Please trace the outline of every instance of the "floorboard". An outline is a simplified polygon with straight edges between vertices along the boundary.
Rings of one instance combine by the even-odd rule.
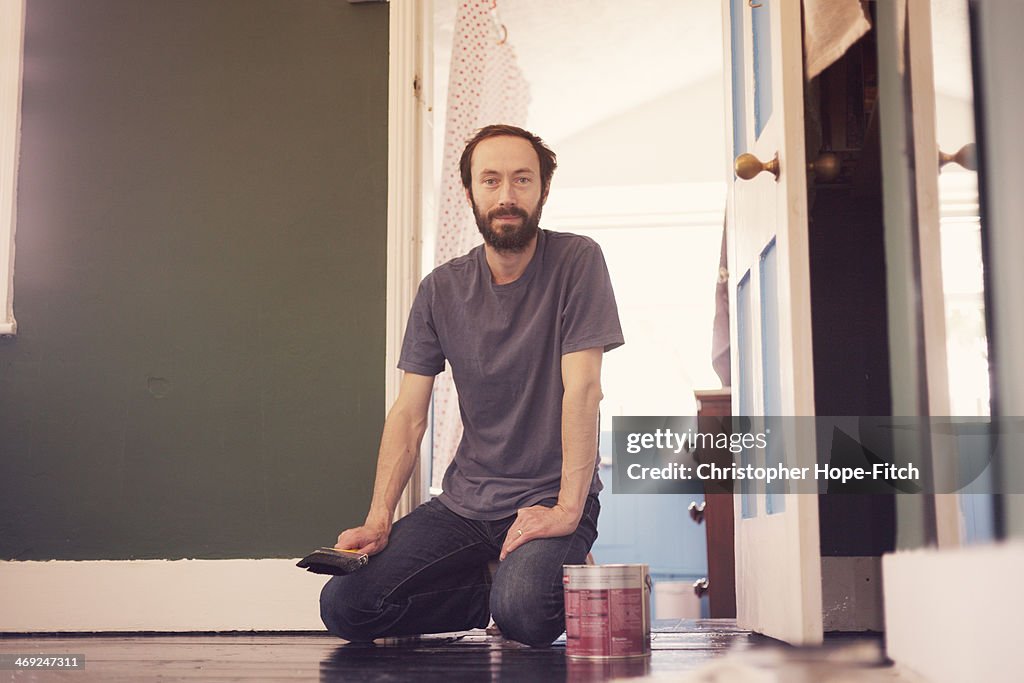
[[[379,682],[522,681],[532,683],[556,681],[599,681],[634,678],[669,681],[712,681],[744,683],[806,681],[917,681],[912,675],[897,671],[886,661],[878,637],[854,637],[831,639],[821,648],[792,648],[734,627],[727,619],[654,623],[651,657],[630,660],[580,661],[565,656],[564,637],[550,648],[532,649],[480,631],[384,641],[371,645],[349,644],[325,634],[57,634],[5,635],[0,638],[0,654],[85,655],[84,668],[73,670],[0,669],[0,681],[130,681],[135,682],[156,681],[358,681]]]

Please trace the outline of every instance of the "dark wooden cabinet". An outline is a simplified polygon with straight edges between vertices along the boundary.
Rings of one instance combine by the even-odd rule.
[[[709,600],[709,617],[714,618],[736,618],[735,560],[733,495],[729,493],[706,493],[702,516],[706,531],[708,571],[706,590]],[[695,391],[698,417],[722,417],[731,415],[731,390],[727,388]],[[713,449],[698,449],[693,455],[698,462],[721,461],[732,461],[728,452],[718,453]],[[700,515],[695,515],[696,522]]]

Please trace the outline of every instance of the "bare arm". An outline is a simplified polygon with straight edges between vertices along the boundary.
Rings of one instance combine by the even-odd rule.
[[[603,397],[600,380],[603,349],[596,348],[565,355],[562,360],[562,373],[565,390],[562,403],[562,431],[563,465],[558,504],[574,515],[574,528],[583,514],[583,507],[591,486],[597,453],[599,404]]]
[[[393,515],[402,492],[409,480],[419,455],[420,445],[426,428],[429,403],[434,377],[405,372],[403,377],[398,398],[389,412],[383,429],[373,493],[369,511],[363,526],[345,530],[338,537],[336,547],[357,550],[371,555],[380,552],[386,546],[391,527]]]
[[[534,506],[520,510],[507,536],[501,552],[501,559],[527,541],[536,538],[565,536],[574,532],[580,521],[593,476],[597,449],[598,411],[602,396],[600,378],[603,349],[593,348],[563,355],[561,367],[564,391],[562,402],[562,471],[558,501],[554,507]]]

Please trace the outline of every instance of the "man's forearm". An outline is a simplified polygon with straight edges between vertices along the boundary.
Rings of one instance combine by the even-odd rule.
[[[387,417],[382,435],[373,494],[367,521],[384,525],[389,528],[400,497],[414,470],[426,425],[426,417],[415,417],[405,410],[396,406]]]
[[[374,489],[369,512],[363,525],[346,529],[339,534],[335,548],[356,549],[371,555],[381,552],[387,545],[394,513],[401,494],[414,469],[425,427],[433,381],[433,377],[406,372],[403,377],[398,397],[385,420],[378,457]]]
[[[574,515],[578,523],[583,511],[583,507],[592,483],[597,450],[598,422],[598,413],[601,396],[600,386],[596,383],[586,383],[565,391],[562,403],[562,448],[563,458],[561,484],[558,499],[559,505]]]

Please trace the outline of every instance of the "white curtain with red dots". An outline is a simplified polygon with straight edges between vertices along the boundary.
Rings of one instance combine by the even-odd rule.
[[[493,0],[460,0],[454,28],[445,125],[445,139],[440,190],[435,265],[439,265],[464,254],[482,241],[462,186],[458,163],[466,143],[477,129],[499,122],[524,127],[530,98],[529,88],[517,64],[515,53],[506,30],[497,17],[497,3]],[[431,486],[439,488],[446,468],[454,456],[462,434],[462,426],[457,397],[450,371],[446,369],[435,381],[433,404],[433,462]]]

